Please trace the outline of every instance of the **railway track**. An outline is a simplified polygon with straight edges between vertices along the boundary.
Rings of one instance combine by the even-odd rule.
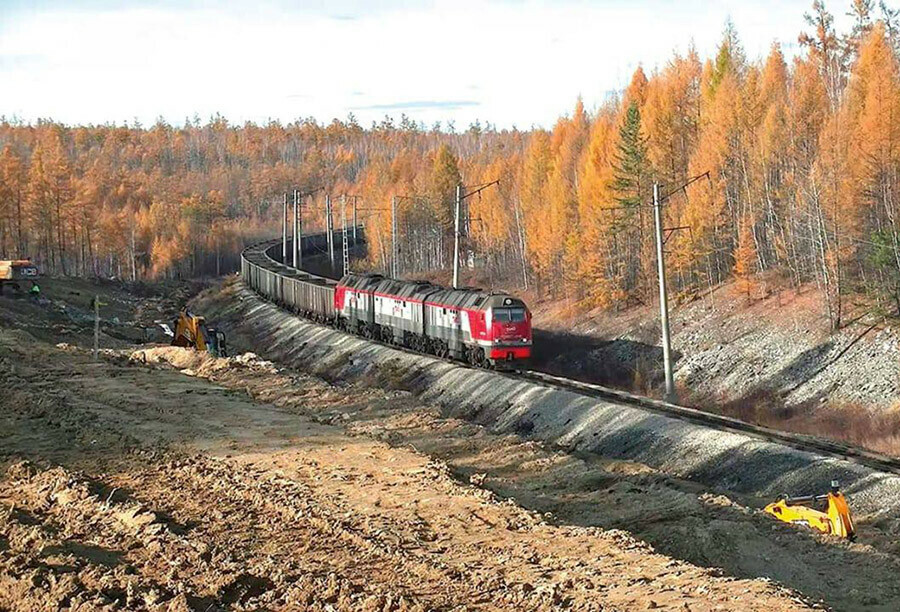
[[[496,371],[500,375],[633,407],[722,431],[738,433],[820,455],[841,459],[884,472],[900,475],[900,459],[870,451],[851,445],[813,436],[782,431],[689,407],[674,404],[598,385],[533,370]],[[270,240],[247,248],[242,254],[242,277],[246,283],[264,298],[285,308],[285,300],[272,294],[284,295],[293,284],[309,283],[311,292],[308,305],[294,303],[290,309],[303,315],[324,299],[320,293],[333,290],[336,280],[288,267],[275,260],[272,253],[281,245],[281,240]],[[325,234],[303,236],[301,247],[305,255],[324,254]],[[372,339],[366,340],[412,354],[422,354],[408,348]],[[327,321],[328,314],[304,317],[320,323]],[[475,370],[481,369],[463,362],[447,359],[455,365]],[[295,297],[299,293],[292,288],[291,295]]]
[[[519,370],[516,375],[535,383],[639,408],[656,413],[720,430],[750,435],[761,440],[782,444],[796,449],[850,461],[881,471],[900,475],[900,460],[895,458],[850,445],[813,436],[782,431],[689,407],[678,405],[602,386],[530,370]]]

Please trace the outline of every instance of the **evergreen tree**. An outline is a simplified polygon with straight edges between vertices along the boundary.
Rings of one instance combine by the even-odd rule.
[[[645,188],[649,173],[646,139],[641,135],[641,114],[637,103],[633,102],[628,107],[619,134],[619,143],[615,161],[613,190],[617,193],[615,199],[621,206],[636,206],[644,203]]]
[[[858,55],[859,47],[863,40],[867,37],[873,26],[872,15],[874,11],[874,0],[852,0],[852,4],[851,11],[846,14],[853,19],[853,24],[850,33],[843,39],[845,61],[849,64],[853,62]]]

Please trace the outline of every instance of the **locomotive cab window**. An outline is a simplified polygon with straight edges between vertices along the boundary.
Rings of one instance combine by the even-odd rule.
[[[525,321],[525,308],[517,308],[497,308],[493,310],[493,320],[499,322],[521,322]]]

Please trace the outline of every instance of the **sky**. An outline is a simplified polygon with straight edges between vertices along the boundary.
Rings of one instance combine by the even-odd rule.
[[[404,0],[236,1],[0,0],[0,115],[28,121],[51,118],[68,124],[153,123],[161,117],[175,126],[196,115],[204,121],[218,112],[234,124],[313,117],[322,123],[354,115],[362,125],[403,114],[430,127],[437,121],[463,129],[476,119],[503,128],[550,127],[559,116],[570,112],[580,94],[589,110],[625,87],[639,64],[649,72],[694,45],[703,58],[715,52],[727,19],[733,20],[749,58],[765,56],[774,41],[779,41],[788,57],[798,52],[796,40],[812,0],[598,0],[594,1],[466,0],[408,1]],[[825,2],[842,27],[851,0]]]

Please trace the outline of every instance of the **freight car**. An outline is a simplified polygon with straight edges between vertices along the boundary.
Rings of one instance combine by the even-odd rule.
[[[348,274],[338,281],[287,266],[279,262],[281,241],[274,240],[249,247],[242,255],[242,278],[246,284],[263,296],[292,311],[317,322],[326,323],[351,333],[438,356],[457,359],[481,367],[508,366],[530,359],[532,346],[531,315],[526,305],[518,298],[505,293],[486,292],[475,288],[449,289],[423,281],[403,281],[370,274]],[[304,237],[301,248],[305,254],[321,249],[325,241],[323,234]]]

